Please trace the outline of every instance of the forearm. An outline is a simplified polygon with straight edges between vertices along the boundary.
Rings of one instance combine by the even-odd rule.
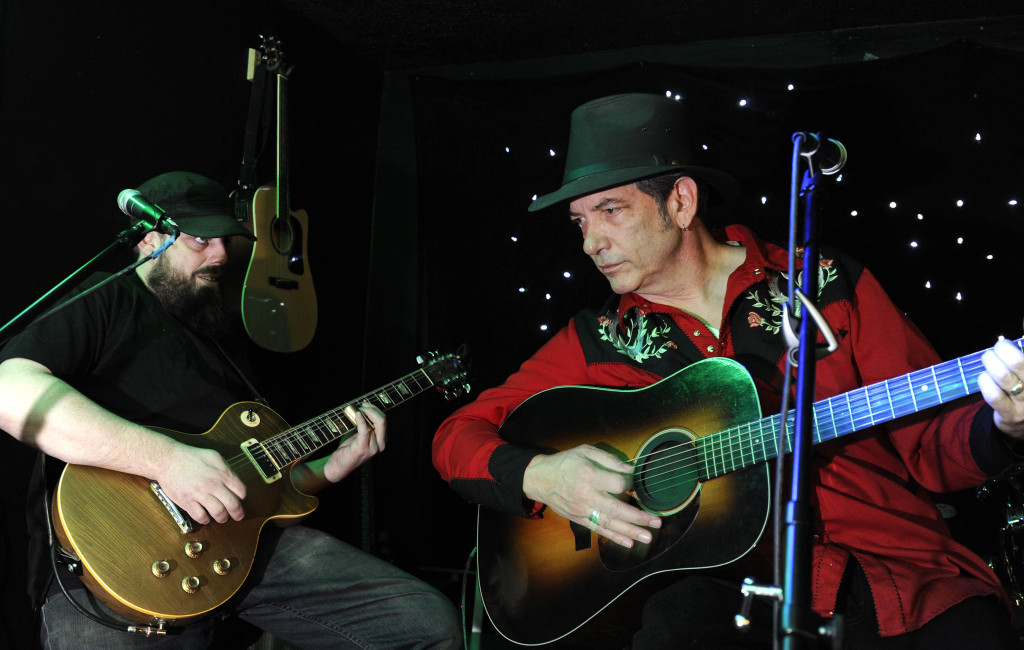
[[[178,443],[162,435],[110,413],[52,374],[43,365],[24,359],[10,359],[0,365],[0,426],[13,437],[54,457],[70,463],[95,466],[154,478],[162,461]]]
[[[327,464],[329,457],[324,457],[296,464],[291,473],[291,479],[295,488],[304,494],[313,495],[331,484],[325,474],[325,465]]]

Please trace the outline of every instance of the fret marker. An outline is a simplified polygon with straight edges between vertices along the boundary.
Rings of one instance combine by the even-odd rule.
[[[408,387],[403,383],[398,383],[397,385],[399,389],[400,393],[406,396],[411,396],[412,394]]]
[[[391,400],[385,392],[381,392],[377,394],[377,398],[382,404],[387,405],[392,404]]]
[[[927,384],[923,384],[921,387],[921,391],[924,392],[929,390],[929,388]]]

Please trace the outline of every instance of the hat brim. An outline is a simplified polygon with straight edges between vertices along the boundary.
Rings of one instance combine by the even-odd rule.
[[[211,214],[199,215],[193,214],[188,216],[173,217],[174,221],[182,232],[194,236],[213,238],[236,236],[244,237],[252,241],[256,240],[256,236],[233,217],[221,214]]]
[[[714,169],[696,166],[672,165],[635,167],[597,172],[572,180],[553,192],[538,197],[527,209],[531,212],[538,211],[564,201],[569,201],[599,191],[631,183],[648,178],[670,173],[679,173],[705,181],[712,189],[711,203],[720,203],[732,200],[739,194],[740,185],[735,178],[724,172]]]

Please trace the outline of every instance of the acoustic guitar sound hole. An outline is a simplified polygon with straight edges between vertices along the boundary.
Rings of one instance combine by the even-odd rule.
[[[694,443],[694,437],[682,430],[668,430],[655,435],[644,444],[638,452],[634,474],[634,491],[636,499],[645,509],[663,515],[673,514],[686,505],[698,490],[698,456]]]
[[[276,218],[272,221],[271,234],[272,242],[276,252],[280,254],[287,254],[291,249],[294,242],[294,238],[290,222],[291,218]]]

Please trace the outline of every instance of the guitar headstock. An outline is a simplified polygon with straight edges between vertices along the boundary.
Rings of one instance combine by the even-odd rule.
[[[458,353],[441,354],[437,352],[429,352],[417,357],[417,361],[438,390],[442,392],[447,400],[461,397],[469,392],[471,388],[468,382],[468,371],[465,353],[461,347]]]
[[[279,39],[273,35],[260,35],[261,43],[259,49],[250,48],[247,71],[247,79],[251,82],[262,68],[268,73],[273,73],[282,69],[284,65],[283,47]]]

